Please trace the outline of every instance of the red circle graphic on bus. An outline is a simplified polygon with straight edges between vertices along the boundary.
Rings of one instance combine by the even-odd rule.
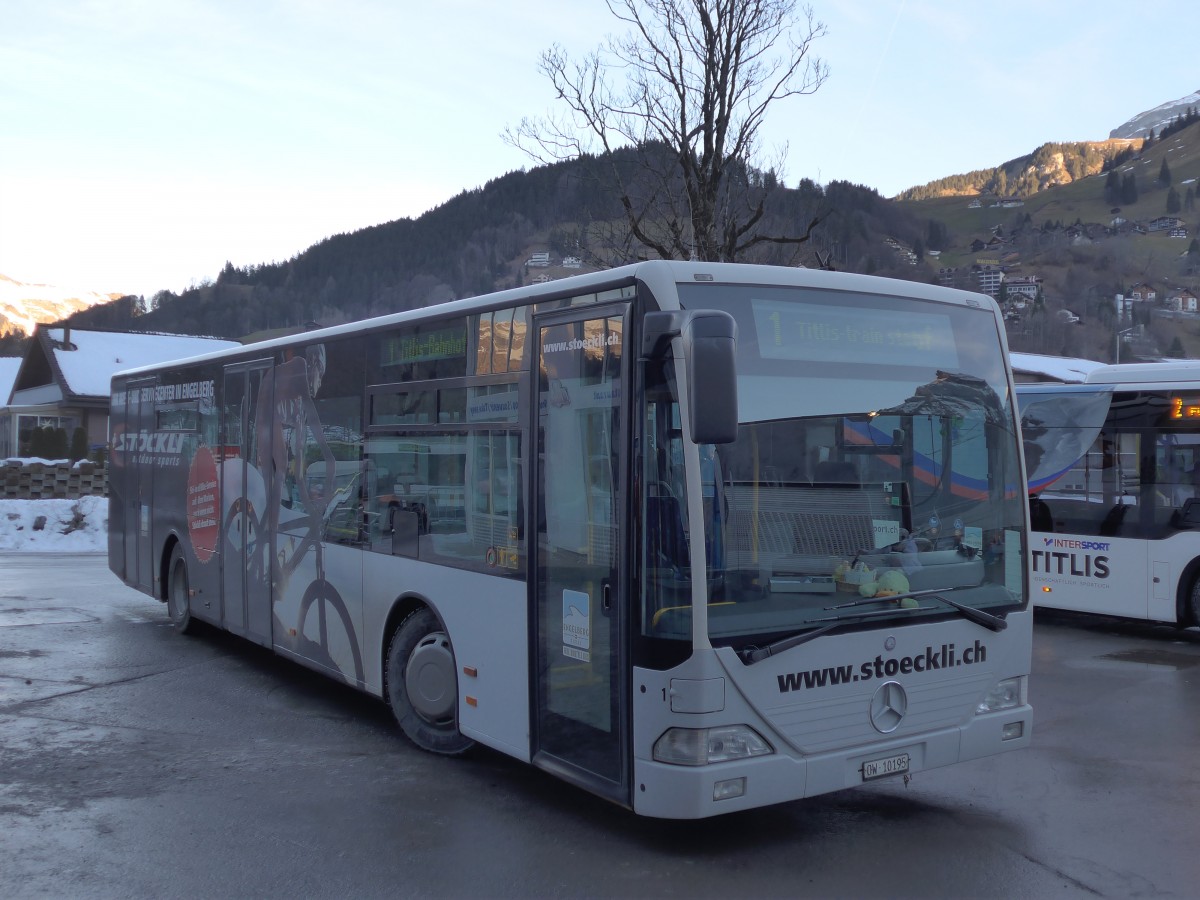
[[[197,450],[189,469],[186,505],[189,535],[197,558],[201,563],[207,562],[215,552],[219,536],[219,485],[216,464],[208,447],[202,447]]]

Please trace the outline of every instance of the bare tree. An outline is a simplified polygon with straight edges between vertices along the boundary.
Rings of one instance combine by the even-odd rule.
[[[797,246],[807,241],[823,216],[815,212],[805,221],[771,219],[770,197],[780,189],[777,173],[787,149],[778,150],[772,164],[764,164],[759,134],[769,109],[778,101],[815,92],[828,79],[828,65],[809,54],[813,43],[827,32],[808,5],[797,10],[796,0],[605,0],[612,14],[630,28],[626,36],[612,37],[576,65],[557,44],[541,55],[539,65],[570,113],[526,120],[504,132],[504,139],[543,164],[590,156],[610,165],[631,239],[662,257],[734,262],[761,244]],[[629,157],[616,151],[632,146],[637,150],[637,166],[624,165]]]

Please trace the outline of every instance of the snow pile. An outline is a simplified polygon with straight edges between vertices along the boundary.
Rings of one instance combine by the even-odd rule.
[[[0,551],[60,552],[71,553],[107,552],[108,498],[99,496],[87,496],[76,500],[60,499],[26,500],[0,499]]]

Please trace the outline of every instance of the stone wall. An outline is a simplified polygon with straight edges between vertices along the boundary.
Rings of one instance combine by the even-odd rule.
[[[90,495],[107,495],[107,466],[83,461],[77,465],[66,462],[34,462],[11,459],[0,463],[0,499],[73,499]]]

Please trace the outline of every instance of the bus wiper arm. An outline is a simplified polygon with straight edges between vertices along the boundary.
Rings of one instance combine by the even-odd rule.
[[[829,632],[841,625],[843,621],[834,621],[810,630],[771,643],[763,647],[747,648],[743,653],[743,659],[746,664],[752,664],[766,659],[771,656],[807,642]]]
[[[939,589],[930,589],[893,595],[882,598],[878,597],[866,598],[832,606],[825,608],[829,610],[847,608],[869,603],[891,600],[899,601],[907,598],[928,597],[942,602],[960,612],[964,617],[977,624],[997,632],[1007,628],[1007,621],[986,612],[950,599],[943,595],[951,591],[964,589],[971,586],[961,585],[954,587]]]
[[[939,592],[931,595],[933,599],[941,601],[959,611],[964,617],[973,622],[996,632],[1006,629],[1008,624],[1006,620],[981,610],[944,597]]]
[[[812,640],[842,626],[859,622],[865,619],[924,611],[934,611],[938,607],[930,606],[897,607],[859,612],[843,616],[834,616],[810,620],[822,624],[816,627],[773,642],[763,647],[747,648],[740,654],[746,664],[753,664]],[[870,603],[909,598],[926,597],[940,601],[953,608],[969,620],[996,632],[1006,629],[1008,624],[1006,620],[970,606],[949,599],[943,595],[954,590],[963,589],[970,586],[959,586],[942,589],[931,589],[883,597],[866,598],[824,608],[828,610],[836,610]]]
[[[908,598],[914,598],[926,596],[936,596],[953,591],[965,589],[972,586],[966,585],[959,585],[946,588],[931,589],[881,596],[875,596],[867,598],[862,598],[831,606],[825,607],[824,610],[836,610],[868,604],[890,601],[898,601]]]
[[[828,607],[827,610],[840,609],[889,600],[899,601],[907,598],[928,597],[942,602],[958,611],[966,618],[973,622],[996,632],[1007,629],[1007,621],[978,609],[947,598],[944,594],[969,587],[968,584],[940,589],[930,589],[892,595],[885,597],[874,597],[861,599]]]
[[[894,616],[898,613],[909,613],[914,609],[902,609],[891,608],[882,610],[875,610],[856,613],[845,616],[836,616],[811,620],[825,624],[773,642],[763,647],[748,648],[742,653],[742,657],[747,664],[758,662],[791,648],[800,645],[845,625],[856,623],[864,619],[886,615]],[[935,607],[919,607],[928,610]]]

